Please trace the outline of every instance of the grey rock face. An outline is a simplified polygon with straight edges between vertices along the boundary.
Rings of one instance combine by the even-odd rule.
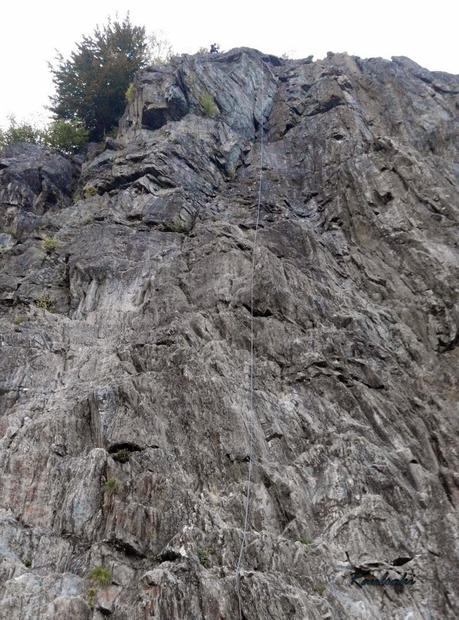
[[[242,535],[249,452],[248,426],[254,432],[254,460],[250,519],[240,584],[244,620],[338,618],[413,619],[458,617],[458,501],[457,394],[458,173],[454,117],[459,86],[457,76],[428,72],[406,58],[363,60],[343,54],[330,54],[323,61],[286,61],[244,48],[221,54],[184,56],[139,75],[118,134],[83,164],[77,201],[71,200],[74,166],[64,158],[44,151],[6,153],[0,161],[1,231],[0,520],[0,617],[27,619],[88,618],[187,620],[239,618],[235,571]],[[249,410],[250,287],[262,124],[264,128],[263,186],[254,286],[256,384],[254,413]],[[414,577],[415,582],[404,586],[356,585],[385,575]],[[11,208],[18,223],[33,214],[33,225],[8,226]],[[57,205],[42,198],[44,184],[60,197]],[[37,158],[48,163],[39,185],[35,174]],[[51,233],[56,243],[47,248],[43,241]]]
[[[18,143],[8,146],[0,156],[0,224],[3,234],[6,229],[18,238],[30,233],[40,222],[40,216],[49,209],[71,205],[72,186],[78,171],[77,166],[58,153],[53,153],[38,145]]]

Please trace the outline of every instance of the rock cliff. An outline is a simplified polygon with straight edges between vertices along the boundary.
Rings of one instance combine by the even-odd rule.
[[[344,54],[329,54],[324,60],[284,60],[243,47],[223,54],[186,55],[139,74],[117,136],[91,148],[83,163],[34,146],[11,146],[0,158],[0,322],[2,350],[0,384],[0,618],[27,620],[149,620],[231,620],[239,618],[235,571],[242,537],[249,454],[249,429],[253,432],[252,502],[240,583],[242,620],[366,619],[445,619],[459,616],[457,511],[459,494],[457,425],[458,307],[458,172],[454,122],[459,82],[456,76],[425,70],[406,58],[364,60]],[[251,272],[262,133],[264,141],[261,206],[254,276],[255,412],[249,406]],[[400,582],[376,586],[383,578]]]

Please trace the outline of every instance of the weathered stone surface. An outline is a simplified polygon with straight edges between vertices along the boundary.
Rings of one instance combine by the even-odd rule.
[[[40,222],[40,216],[47,210],[71,205],[72,188],[78,169],[78,165],[57,153],[53,153],[40,146],[32,144],[14,144],[7,147],[1,155],[0,162],[0,225],[3,234],[8,233],[14,234],[18,239],[30,233]]]
[[[0,382],[0,617],[19,618],[230,620],[238,617],[235,569],[241,543],[249,452],[249,418],[255,438],[251,513],[241,580],[242,617],[246,620],[337,618],[457,618],[458,479],[457,416],[458,314],[458,175],[454,117],[459,86],[457,76],[429,72],[405,58],[363,60],[343,54],[330,54],[323,61],[285,61],[244,47],[227,53],[177,57],[167,66],[139,74],[117,138],[92,151],[83,165],[77,202],[70,201],[75,165],[41,149],[4,154],[0,162],[0,194],[2,198],[0,317],[2,351]],[[254,285],[256,412],[249,412],[250,288],[262,117],[264,128],[263,188]],[[350,584],[354,569],[380,576],[387,570],[414,573],[415,583],[401,589]],[[35,178],[36,158],[50,162],[45,183],[58,189],[62,200],[51,208]],[[106,567],[112,582],[107,586],[88,579],[93,567]],[[218,112],[207,117],[202,95],[211,96]],[[52,233],[58,244],[51,252],[43,248],[43,238]],[[7,229],[12,208],[15,222],[34,221]]]

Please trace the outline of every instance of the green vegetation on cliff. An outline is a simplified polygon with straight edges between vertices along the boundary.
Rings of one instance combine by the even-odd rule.
[[[99,140],[109,131],[117,125],[126,105],[125,94],[136,72],[147,65],[149,56],[148,42],[145,28],[133,25],[128,14],[121,22],[108,20],[107,24],[102,27],[97,26],[92,35],[84,36],[67,60],[59,53],[54,64],[50,64],[56,93],[51,97],[51,109],[58,119],[68,120],[82,119],[88,131],[90,140]]]

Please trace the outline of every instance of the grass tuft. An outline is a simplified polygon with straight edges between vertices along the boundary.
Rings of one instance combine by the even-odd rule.
[[[198,548],[197,550],[197,554],[199,561],[204,568],[210,568],[211,564],[211,560],[210,557],[213,552],[213,549],[207,548]]]
[[[87,199],[95,196],[98,195],[98,191],[97,190],[94,186],[89,185],[85,187],[83,191],[84,198]]]
[[[55,251],[58,245],[58,244],[57,240],[53,237],[49,236],[46,236],[42,241],[42,247],[44,251],[48,254],[49,254]]]
[[[101,565],[93,567],[89,573],[88,578],[95,584],[100,587],[108,586],[111,583],[112,577],[111,571],[107,568]]]
[[[50,297],[47,293],[42,293],[35,301],[36,306],[41,309],[51,312],[53,308],[54,304]]]
[[[132,103],[134,101],[135,95],[135,88],[133,83],[130,83],[125,93],[125,97],[128,102],[128,103]]]
[[[112,478],[111,479],[107,479],[104,483],[104,488],[107,493],[111,495],[113,493],[114,493],[118,485],[118,481],[116,479]]]
[[[203,92],[199,98],[199,103],[203,111],[208,117],[213,118],[219,114],[219,110],[216,104],[213,96],[207,92]]]

